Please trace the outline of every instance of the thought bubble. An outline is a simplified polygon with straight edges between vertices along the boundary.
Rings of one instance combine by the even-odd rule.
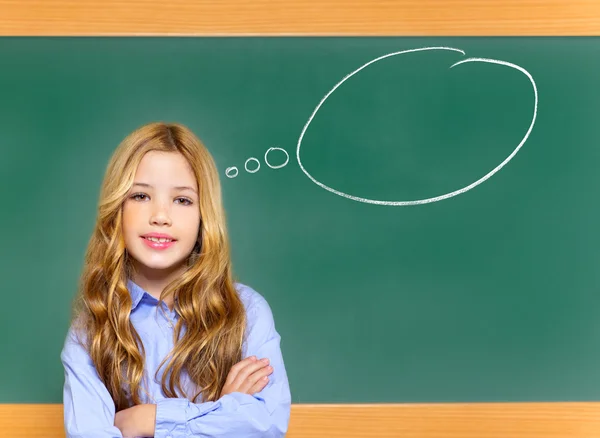
[[[278,147],[270,147],[266,152],[264,157],[265,164],[269,167],[273,169],[278,169],[283,167],[287,165],[289,161],[289,155],[285,149]],[[261,163],[256,157],[250,157],[245,161],[244,168],[248,173],[257,173],[260,169]],[[268,158],[269,152],[276,151],[282,151],[285,155],[286,159],[283,163],[278,165],[274,165],[270,163]],[[225,173],[228,178],[236,178],[239,172],[237,166],[231,166],[226,169]],[[249,163],[255,163],[250,166],[249,168]]]
[[[535,123],[537,113],[538,97],[537,87],[533,78],[529,72],[523,68],[515,64],[509,62],[486,58],[467,58],[453,64],[448,68],[453,68],[461,64],[469,62],[481,62],[494,64],[509,67],[517,70],[527,76],[531,83],[534,93],[534,108],[531,123],[525,135],[517,146],[508,157],[487,174],[474,182],[464,187],[449,193],[434,197],[424,199],[404,201],[385,201],[381,200],[364,198],[340,191],[328,186],[314,178],[305,168],[302,163],[301,156],[301,151],[302,141],[308,127],[323,104],[338,87],[358,72],[383,59],[408,53],[423,51],[433,51],[437,50],[458,52],[465,56],[465,51],[456,48],[446,47],[424,47],[385,54],[366,63],[347,75],[332,88],[318,104],[305,125],[298,140],[296,152],[296,158],[301,169],[311,181],[320,187],[332,193],[355,201],[372,204],[391,206],[406,206],[430,203],[446,199],[463,193],[473,188],[487,180],[496,173],[503,167],[513,158],[523,145],[529,136]]]
[[[481,62],[503,66],[518,70],[526,76],[531,83],[534,94],[534,104],[533,113],[530,125],[523,138],[509,156],[489,172],[479,179],[468,185],[452,192],[425,199],[402,201],[386,201],[355,196],[330,187],[314,178],[303,166],[301,158],[301,148],[304,135],[320,108],[336,89],[355,74],[375,63],[387,58],[404,54],[423,51],[453,51],[466,55],[464,51],[455,47],[427,47],[412,49],[389,53],[369,61],[347,75],[332,88],[320,101],[305,124],[297,142],[296,157],[299,166],[304,173],[313,183],[330,192],[354,201],[371,204],[391,206],[406,206],[430,203],[453,197],[468,191],[490,178],[509,162],[517,153],[528,139],[536,120],[538,101],[538,93],[536,84],[531,74],[521,66],[505,61],[487,58],[466,58],[453,64],[448,68],[453,68],[461,64],[472,62]],[[270,148],[265,154],[264,161],[271,168],[276,169],[287,165],[290,157],[283,148]],[[274,150],[284,151],[286,158],[285,162],[277,166],[271,165],[268,160],[268,153]],[[244,167],[247,173],[256,173],[260,168],[260,161],[253,156],[246,160]],[[235,178],[238,174],[237,166],[227,167],[225,173],[228,178]],[[248,167],[249,163],[253,163],[253,167]]]

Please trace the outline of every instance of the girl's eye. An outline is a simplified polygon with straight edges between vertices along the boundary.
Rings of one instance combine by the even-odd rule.
[[[139,193],[141,194],[135,194],[131,196],[131,198],[136,200],[140,199],[137,197],[143,196],[147,196],[144,194]]]
[[[183,203],[183,205],[191,205],[192,203],[192,201],[186,198],[182,197],[178,198],[176,198],[177,202],[178,200],[180,204]],[[142,193],[138,193],[131,196],[131,199],[138,200],[144,200],[139,198],[141,197],[147,197],[147,195]]]

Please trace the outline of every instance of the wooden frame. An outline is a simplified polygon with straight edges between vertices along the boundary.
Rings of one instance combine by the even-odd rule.
[[[311,35],[332,36],[336,35],[443,36],[600,36],[600,0],[299,0],[23,0],[0,0],[0,36],[22,36],[211,35]],[[447,404],[293,405],[289,438],[381,437],[428,438],[448,437],[463,438],[565,438],[587,438],[600,435],[600,403],[592,402],[551,403],[467,403]],[[0,406],[0,437],[64,437],[62,404],[6,404]]]
[[[600,35],[600,3],[596,0],[120,0],[0,0],[0,35],[260,35],[457,35]]]
[[[287,438],[319,438],[330,437],[359,438],[367,437],[390,438],[552,438],[590,438],[600,436],[600,403],[518,403],[422,404],[316,405],[293,405]],[[0,404],[0,437],[21,438],[64,438],[62,404]]]

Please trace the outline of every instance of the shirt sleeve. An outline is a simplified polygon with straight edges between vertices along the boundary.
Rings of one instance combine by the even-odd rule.
[[[287,431],[290,416],[291,398],[288,380],[280,347],[281,338],[276,330],[271,309],[265,299],[261,295],[256,295],[253,304],[247,309],[248,329],[244,357],[255,355],[259,359],[264,357],[269,358],[273,371],[265,388],[258,393],[252,395],[236,392],[225,395],[215,402],[193,403],[184,398],[169,398],[158,400],[156,411],[155,438],[182,438],[186,437],[207,438],[243,437],[248,438],[275,438],[284,437]]]
[[[78,343],[72,327],[67,335],[61,355],[65,376],[63,391],[64,423],[66,438],[122,438],[123,436],[118,428],[114,426],[115,412],[115,406],[111,396],[101,380],[86,350]]]

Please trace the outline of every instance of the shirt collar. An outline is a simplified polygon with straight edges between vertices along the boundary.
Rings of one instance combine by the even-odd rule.
[[[147,292],[134,282],[130,279],[128,279],[128,289],[130,293],[132,301],[132,311],[136,308],[144,296],[145,294],[151,297]]]
[[[132,311],[134,310],[145,296],[150,300],[154,302],[154,303],[158,303],[158,300],[130,279],[128,279],[127,286],[131,296],[132,302]],[[174,301],[178,301],[176,297]]]

